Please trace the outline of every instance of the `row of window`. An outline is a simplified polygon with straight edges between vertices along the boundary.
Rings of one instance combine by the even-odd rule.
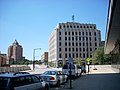
[[[71,26],[67,25],[59,25],[59,27],[60,29],[65,28],[91,28],[96,29],[96,27],[95,26],[83,25],[79,25],[81,26],[77,25],[78,26],[74,25],[75,26],[69,25]]]
[[[65,32],[65,35],[85,35],[85,32]],[[91,36],[92,33],[90,32],[86,32],[86,36],[87,35]],[[59,35],[63,34],[61,33],[63,32],[59,31]],[[94,32],[94,36],[96,36],[96,32]]]
[[[77,43],[71,42],[73,43],[69,42],[70,43],[65,42],[65,46],[85,46],[85,45],[84,41],[83,43],[81,43],[75,42]],[[89,46],[92,46],[92,43],[90,41]],[[59,42],[59,46],[62,46],[61,42]],[[97,46],[97,43],[95,41],[94,45]],[[88,46],[88,43],[86,41],[86,46]]]
[[[81,54],[75,53],[77,54],[73,53],[68,53],[70,54],[65,53],[65,58],[72,57],[72,58],[76,58],[80,57],[83,58],[90,57],[91,59],[92,55],[90,55],[87,53],[88,54],[82,53],[84,54],[79,53]],[[59,53],[59,58],[62,58],[62,53]]]
[[[73,40],[77,40],[75,41],[80,40],[81,42],[81,40],[85,41],[85,38],[87,42],[89,38],[89,41],[91,41],[91,37],[87,38],[89,37],[65,37],[65,40],[70,40],[68,41]],[[97,41],[97,38],[95,36],[94,40]],[[59,37],[59,40],[61,40],[61,37]]]
[[[77,50],[81,51],[85,51],[85,48],[65,48],[65,51],[70,51],[68,52],[73,51],[79,51]],[[86,51],[92,51],[92,48],[86,48]],[[62,51],[62,48],[59,48],[59,51]],[[95,50],[97,49],[96,47]]]

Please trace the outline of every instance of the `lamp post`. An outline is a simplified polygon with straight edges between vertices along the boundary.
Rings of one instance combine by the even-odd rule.
[[[33,51],[33,71],[35,68],[35,51],[37,50],[41,50],[41,48],[35,48]]]

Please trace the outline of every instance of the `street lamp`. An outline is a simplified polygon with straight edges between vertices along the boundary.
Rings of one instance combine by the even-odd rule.
[[[33,51],[33,71],[35,68],[35,51],[37,50],[41,50],[41,48],[35,48]]]

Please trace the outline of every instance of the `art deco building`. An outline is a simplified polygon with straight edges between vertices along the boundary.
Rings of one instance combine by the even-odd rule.
[[[92,53],[99,47],[101,40],[101,36],[100,29],[99,31],[96,27],[96,24],[84,24],[73,22],[69,22],[65,23],[59,23],[56,27],[51,34],[50,38],[49,39],[49,58],[48,60],[54,63],[56,67],[61,63],[61,64],[68,60],[68,57],[72,57],[74,61],[77,58],[82,58],[83,62],[84,60],[85,62],[86,58],[91,58],[92,60]]]
[[[15,64],[18,60],[22,60],[23,54],[23,49],[21,45],[19,45],[19,44],[16,39],[13,44],[10,46],[9,45],[8,52],[8,58],[9,62],[14,62]]]

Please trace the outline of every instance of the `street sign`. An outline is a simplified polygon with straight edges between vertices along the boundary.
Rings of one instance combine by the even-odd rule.
[[[86,61],[89,62],[90,62],[90,58],[87,58]]]

